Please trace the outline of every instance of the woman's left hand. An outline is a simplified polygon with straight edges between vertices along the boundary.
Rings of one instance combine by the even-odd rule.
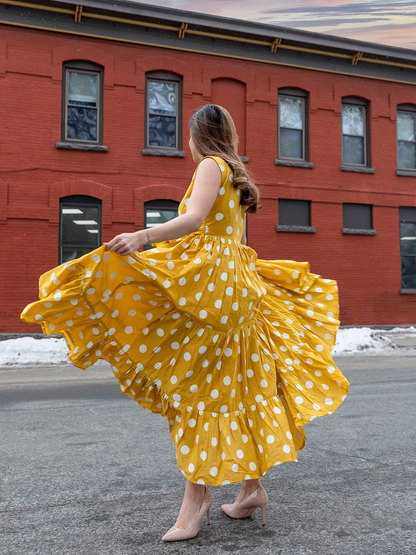
[[[111,250],[123,256],[129,255],[135,251],[148,242],[145,238],[142,230],[132,233],[123,233],[116,236],[108,243],[105,250]]]

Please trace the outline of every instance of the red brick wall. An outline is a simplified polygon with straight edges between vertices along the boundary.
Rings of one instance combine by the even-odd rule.
[[[220,78],[244,81],[246,89],[246,154],[250,160],[247,166],[261,187],[264,208],[258,214],[249,216],[248,242],[258,253],[259,258],[309,260],[312,272],[339,281],[341,324],[415,324],[416,296],[400,294],[400,258],[398,206],[416,206],[416,178],[396,176],[396,105],[401,102],[416,103],[416,89],[411,85],[216,57],[15,27],[0,26],[2,46],[0,50],[1,126],[0,170],[0,239],[1,243],[0,286],[0,332],[41,331],[39,326],[28,327],[18,317],[26,304],[37,299],[39,275],[58,264],[59,197],[70,194],[89,194],[103,200],[103,241],[110,241],[116,234],[135,230],[143,226],[143,201],[165,197],[166,186],[172,190],[171,197],[179,200],[189,184],[195,167],[188,149],[190,114],[202,105],[212,101],[211,81]],[[61,136],[61,93],[62,61],[81,58],[105,66],[104,109],[104,144],[109,146],[108,153],[59,150],[54,146]],[[150,71],[174,71],[183,75],[183,147],[187,152],[186,158],[143,156],[141,151],[144,146],[144,74]],[[274,166],[277,155],[277,88],[290,86],[309,90],[310,156],[314,169]],[[371,165],[377,170],[374,175],[341,171],[341,97],[345,95],[357,95],[370,100]],[[317,227],[317,234],[277,232],[278,198],[309,199],[312,203],[312,225]],[[372,203],[376,236],[342,235],[342,202]]]
[[[212,81],[211,94],[211,102],[220,105],[229,111],[234,121],[239,138],[238,152],[240,156],[246,156],[246,85],[240,81],[224,78],[217,78]]]

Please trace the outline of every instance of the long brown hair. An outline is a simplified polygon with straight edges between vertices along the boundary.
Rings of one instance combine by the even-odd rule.
[[[215,104],[207,104],[202,107],[196,112],[192,116],[190,120],[190,128],[192,137],[196,148],[203,156],[216,156],[220,157],[228,163],[233,172],[233,186],[241,191],[240,204],[246,206],[246,213],[255,213],[261,206],[258,205],[260,197],[260,193],[253,179],[247,171],[237,152],[238,142],[239,141],[234,122],[229,112],[224,108]]]

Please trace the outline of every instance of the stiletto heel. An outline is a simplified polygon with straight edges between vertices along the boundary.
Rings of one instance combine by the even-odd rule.
[[[265,524],[266,516],[265,518],[266,508],[267,504],[263,504],[261,507],[262,513],[262,525],[265,526]]]
[[[221,507],[226,514],[232,518],[248,518],[259,506],[262,510],[263,526],[265,525],[265,512],[268,501],[268,497],[267,493],[263,487],[259,486],[256,490],[242,501],[238,503],[230,504],[223,504]]]
[[[162,538],[163,541],[176,541],[190,539],[194,537],[198,534],[199,530],[200,524],[205,513],[207,517],[207,523],[209,526],[210,522],[209,511],[212,505],[213,500],[211,495],[209,491],[205,485],[204,499],[201,506],[200,510],[193,524],[189,528],[185,529],[181,529],[175,526],[171,527],[168,531]]]

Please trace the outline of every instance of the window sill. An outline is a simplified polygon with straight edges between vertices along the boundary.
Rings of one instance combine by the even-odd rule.
[[[345,165],[341,165],[341,170],[344,171],[348,171],[362,173],[374,174],[376,169],[363,166]]]
[[[56,148],[61,149],[88,151],[107,152],[109,147],[108,146],[93,144],[65,142],[56,142]]]
[[[281,232],[292,232],[311,233],[316,233],[316,227],[308,226],[285,225],[277,225],[276,227],[276,231]]]
[[[396,175],[399,176],[405,176],[416,177],[416,169],[414,170],[411,169],[407,170],[403,169],[399,169],[397,170],[396,171]]]
[[[313,168],[314,164],[313,163],[301,160],[297,161],[293,160],[275,159],[274,164],[277,166],[289,166],[294,167],[309,168]]]
[[[414,288],[410,288],[406,289],[400,289],[400,293],[403,294],[412,294],[416,295],[416,289]]]
[[[179,157],[185,157],[186,155],[185,151],[179,150],[170,150],[151,148],[146,148],[142,149],[142,154],[148,156],[158,156]]]
[[[240,156],[241,161],[244,163],[248,163],[249,161],[249,157],[245,156]]]
[[[378,232],[374,229],[362,229],[346,228],[342,228],[342,233],[345,234],[351,234],[370,235],[376,235],[377,233]]]

